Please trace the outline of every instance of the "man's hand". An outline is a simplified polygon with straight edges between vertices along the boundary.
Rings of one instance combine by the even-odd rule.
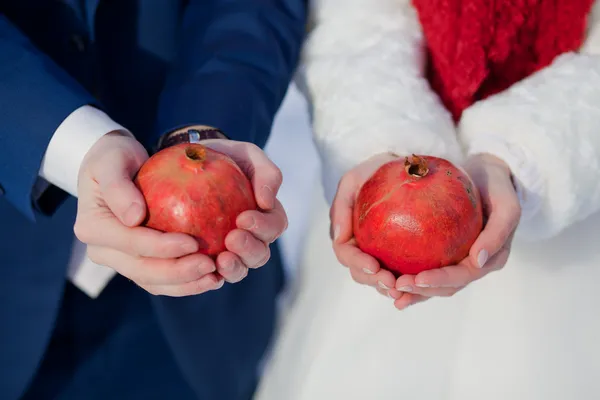
[[[282,180],[280,171],[259,148],[251,144],[224,140],[209,140],[203,143],[232,157],[252,181],[257,203],[262,211],[247,211],[239,215],[237,221],[238,229],[230,232],[226,239],[227,251],[220,254],[215,262],[209,257],[198,253],[198,244],[193,237],[178,233],[164,233],[140,226],[146,215],[146,205],[142,195],[133,182],[133,178],[148,156],[143,146],[129,136],[116,132],[107,135],[98,141],[85,157],[79,175],[78,212],[75,228],[76,237],[88,245],[88,256],[94,263],[111,267],[149,292],[156,295],[183,296],[198,294],[223,287],[224,281],[237,282],[246,276],[249,268],[258,268],[268,261],[270,254],[268,245],[282,234],[287,226],[287,217],[276,196]]]
[[[471,157],[464,166],[482,196],[484,217],[487,221],[483,230],[471,248],[469,256],[457,265],[422,272],[417,275],[404,275],[398,278],[395,287],[404,294],[395,301],[395,306],[399,309],[403,309],[413,304],[424,301],[432,297],[444,297],[451,296],[473,281],[480,279],[489,273],[500,269],[504,266],[508,259],[513,236],[520,219],[521,210],[518,198],[513,185],[509,168],[503,161],[491,155],[484,154]]]
[[[88,256],[94,263],[111,267],[149,292],[156,295],[183,296],[197,294],[220,288],[224,282],[216,273],[214,262],[208,257],[198,253],[198,242],[188,235],[176,233],[163,233],[139,226],[146,216],[145,199],[131,180],[148,157],[146,150],[135,139],[118,131],[103,137],[92,147],[84,159],[79,173],[78,196],[78,212],[74,229],[77,237],[88,246]]]
[[[259,210],[251,210],[241,213],[238,217],[236,222],[238,228],[228,234],[225,240],[227,251],[220,254],[216,259],[217,272],[229,282],[236,282],[242,279],[248,274],[248,270],[263,266],[270,259],[270,252],[269,245],[277,239],[287,228],[288,222],[286,213],[276,196],[282,182],[282,175],[280,170],[265,154],[259,147],[250,143],[216,139],[202,141],[202,144],[228,155],[235,161],[251,181]]]

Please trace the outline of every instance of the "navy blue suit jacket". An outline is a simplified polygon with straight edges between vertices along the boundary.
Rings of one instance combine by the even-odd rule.
[[[58,311],[72,244],[76,200],[69,198],[58,207],[32,198],[32,191],[45,150],[54,131],[67,116],[82,105],[94,104],[133,132],[148,148],[166,131],[192,124],[219,126],[230,138],[265,145],[274,118],[293,73],[304,33],[306,5],[304,0],[0,0],[0,228],[0,399],[17,399],[31,380],[47,346]],[[151,298],[161,328],[183,373],[199,398],[232,399],[248,383],[272,333],[274,314],[274,304],[281,277],[278,264],[262,268],[239,285],[228,285],[214,293],[186,298]]]

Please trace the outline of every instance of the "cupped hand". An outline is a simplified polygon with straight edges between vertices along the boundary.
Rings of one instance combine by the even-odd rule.
[[[398,278],[394,287],[403,294],[393,302],[398,309],[404,309],[409,306],[426,300],[433,297],[450,297],[472,282],[480,279],[491,272],[504,268],[509,256],[512,240],[520,219],[521,211],[519,200],[514,188],[510,170],[503,161],[489,154],[480,154],[470,158],[465,165],[465,170],[469,174],[480,193],[483,205],[485,227],[472,246],[469,255],[457,265],[422,272],[416,275],[404,275]]]
[[[78,191],[78,210],[74,228],[76,236],[88,246],[88,256],[93,262],[110,267],[151,293],[156,295],[183,296],[197,294],[220,288],[225,281],[216,273],[216,266],[210,258],[198,253],[198,244],[194,238],[181,233],[164,233],[140,226],[146,215],[145,199],[131,180],[149,156],[143,146],[124,132],[113,132],[100,139],[85,156],[79,172]]]
[[[339,262],[348,268],[352,277],[356,282],[376,288],[382,294],[396,299],[402,294],[394,289],[396,281],[394,275],[390,272],[381,268],[379,262],[373,257],[363,252],[357,247],[353,234],[353,208],[359,192],[364,183],[383,165],[398,158],[398,156],[390,153],[383,153],[374,156],[347,172],[341,179],[330,211],[331,229],[334,251]]]
[[[251,143],[234,141],[222,139],[211,139],[202,143],[206,146],[226,154],[234,160],[251,181],[258,209],[245,211],[238,216],[236,222],[237,228],[228,234],[225,239],[225,243],[227,250],[219,255],[216,260],[217,272],[229,282],[237,282],[247,276],[248,270],[258,268],[266,264],[270,257],[270,250],[269,245],[273,242],[287,229],[288,223],[286,212],[276,196],[282,183],[282,174],[280,170],[266,155],[259,147]]]

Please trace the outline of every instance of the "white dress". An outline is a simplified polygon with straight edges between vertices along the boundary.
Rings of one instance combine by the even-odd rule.
[[[500,94],[479,102],[464,112],[457,130],[422,77],[422,37],[409,0],[370,0],[368,10],[362,0],[316,0],[314,6],[316,25],[307,43],[304,56],[305,88],[313,105],[315,139],[324,163],[324,192],[315,190],[315,207],[300,269],[295,301],[285,313],[272,356],[254,400],[394,400],[406,398],[428,400],[591,400],[600,399],[600,202],[600,25],[597,17],[600,1],[595,6],[585,45],[579,53],[562,55],[549,67]],[[524,214],[506,268],[474,283],[452,298],[433,299],[400,312],[393,307],[392,300],[352,281],[347,270],[336,261],[329,237],[329,205],[341,174],[371,155],[390,150],[400,154],[423,153],[460,161],[464,153],[490,152],[506,160],[515,176]]]

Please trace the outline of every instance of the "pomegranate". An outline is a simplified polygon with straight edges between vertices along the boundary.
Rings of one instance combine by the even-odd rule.
[[[437,157],[414,155],[410,158],[394,160],[382,166],[368,179],[359,192],[354,209],[353,222],[354,235],[360,250],[378,259],[383,267],[398,276],[404,274],[416,274],[423,271],[456,264],[468,255],[470,248],[482,229],[483,223],[482,207],[479,194],[468,175],[448,161]]]
[[[180,144],[159,151],[146,161],[139,171],[135,179],[135,183],[145,197],[148,212],[144,226],[165,232],[179,232],[188,234],[196,238],[200,246],[200,252],[210,256],[215,256],[225,250],[224,240],[227,234],[236,227],[236,218],[241,212],[257,208],[251,183],[237,165],[229,156],[199,144]]]

